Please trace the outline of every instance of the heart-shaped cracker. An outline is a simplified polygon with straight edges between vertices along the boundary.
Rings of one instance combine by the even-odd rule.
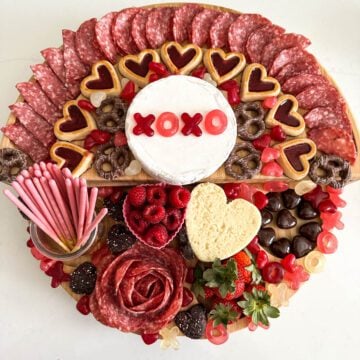
[[[96,123],[91,114],[91,113],[79,107],[77,100],[71,100],[66,103],[63,108],[63,117],[56,122],[54,126],[54,133],[57,139],[67,141],[79,140],[83,140],[91,131],[97,128]]]
[[[279,82],[274,78],[267,76],[267,72],[264,66],[258,63],[254,63],[245,67],[242,77],[241,84],[241,100],[246,102],[249,101],[253,101],[262,100],[268,97],[277,96],[279,95],[281,88]]]
[[[150,49],[146,49],[136,55],[127,55],[121,58],[118,65],[120,73],[126,78],[133,81],[141,87],[145,87],[149,82],[149,80],[151,73],[149,69],[149,62],[160,62],[160,58],[158,53],[154,50]]]
[[[85,97],[90,97],[91,94],[95,92],[103,92],[107,95],[112,95],[116,96],[120,94],[121,90],[121,86],[119,77],[113,65],[107,61],[103,60],[95,63],[92,67],[92,72],[90,75],[83,79],[80,86],[81,92]]]
[[[172,73],[175,74],[187,75],[201,63],[202,59],[202,49],[198,46],[194,44],[188,44],[183,46],[176,42],[172,41],[163,44],[160,51],[161,57],[164,62]]]
[[[91,166],[93,158],[93,154],[85,149],[72,143],[59,141],[54,143],[50,150],[50,156],[53,161],[57,163],[60,168],[66,167],[70,169],[74,177],[79,177],[83,173]]]
[[[280,126],[287,135],[293,136],[297,136],[303,133],[305,129],[305,122],[301,114],[297,112],[298,108],[298,103],[295,97],[291,95],[284,95],[279,98],[274,106],[268,113],[265,120],[266,126],[270,128],[277,126]]]
[[[274,147],[280,150],[280,156],[277,160],[283,168],[285,174],[290,178],[296,180],[302,179],[307,176],[310,166],[309,160],[311,160],[316,154],[317,149],[315,143],[309,139],[304,138],[300,139],[295,139],[275,145]]]
[[[225,53],[222,49],[216,48],[214,49],[208,49],[205,51],[203,60],[206,67],[209,72],[214,80],[219,84],[221,84],[237,76],[244,68],[246,64],[246,60],[243,54],[235,52]]]
[[[252,240],[260,228],[261,224],[261,216],[259,211],[253,204],[242,199],[236,199],[229,203],[223,190],[220,186],[210,183],[204,183],[195,187],[192,191],[186,214],[186,228],[190,244],[195,254],[199,260],[207,262],[214,261],[216,258],[225,259],[235,254],[247,246]]]

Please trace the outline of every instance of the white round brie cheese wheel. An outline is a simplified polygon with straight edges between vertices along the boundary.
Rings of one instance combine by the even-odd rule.
[[[236,142],[237,134],[236,118],[234,112],[222,93],[215,87],[207,82],[196,77],[177,75],[161,79],[146,86],[135,96],[127,112],[125,128],[128,144],[135,158],[139,161],[146,172],[157,180],[172,184],[184,185],[194,183],[211,175],[226,161]],[[179,118],[179,129],[176,134],[170,137],[161,136],[156,129],[156,119],[162,112],[172,112]],[[209,134],[204,127],[204,119],[207,113],[217,109],[223,111],[227,118],[227,127],[221,134],[215,135]],[[184,125],[181,116],[184,112],[192,116],[199,112],[204,118],[199,125],[202,131],[202,135],[198,137],[192,134],[185,136],[181,131]],[[152,127],[155,133],[150,137],[144,134],[136,135],[132,132],[136,124],[133,116],[137,113],[146,116],[152,114],[156,117]]]

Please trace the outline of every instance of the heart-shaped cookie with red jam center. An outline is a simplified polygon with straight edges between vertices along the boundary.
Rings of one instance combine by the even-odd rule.
[[[188,44],[183,46],[176,42],[172,41],[164,44],[161,48],[160,54],[162,59],[170,71],[175,74],[187,75],[201,63],[202,57],[202,49],[198,46],[194,44]]]
[[[83,140],[91,131],[97,128],[96,123],[90,112],[83,109],[78,106],[78,100],[73,100],[68,102],[64,105],[63,112],[63,117],[56,122],[54,126],[54,133],[57,139],[67,141],[79,140]]]
[[[287,135],[293,136],[297,136],[303,133],[305,129],[305,122],[301,114],[297,112],[298,108],[298,103],[295,97],[291,95],[282,95],[277,101],[273,108],[271,108],[266,117],[265,122],[267,127],[271,128],[276,126],[280,126]]]
[[[119,77],[113,65],[107,61],[103,60],[95,63],[92,67],[92,73],[88,76],[83,79],[80,86],[81,93],[86,97],[90,97],[91,94],[95,92],[103,92],[107,95],[112,95],[116,96],[120,94],[121,90],[121,86]]]
[[[246,64],[246,60],[243,54],[234,52],[226,53],[221,49],[216,48],[214,49],[209,49],[205,51],[203,60],[206,67],[209,72],[214,80],[219,84],[221,84],[237,76],[244,68]]]
[[[302,139],[295,139],[279,144],[275,145],[274,147],[280,150],[280,156],[277,160],[283,168],[285,174],[290,178],[296,180],[302,179],[307,176],[310,168],[310,164],[309,162],[316,154],[317,149],[315,143],[309,139],[304,138]]]
[[[139,87],[145,87],[149,83],[149,79],[151,74],[149,67],[150,62],[160,62],[160,57],[156,51],[150,49],[146,49],[136,55],[128,55],[121,58],[118,65],[120,73],[126,78],[135,82]]]
[[[93,159],[93,154],[85,149],[72,143],[59,141],[54,143],[50,150],[50,156],[53,161],[61,168],[65,167],[70,169],[74,177],[78,177],[82,174],[91,166]]]
[[[264,66],[260,64],[254,63],[247,66],[246,67],[243,72],[241,84],[241,100],[246,102],[251,101],[263,100],[268,97],[277,96],[279,95],[281,88],[279,82],[274,78],[267,76],[267,72]]]

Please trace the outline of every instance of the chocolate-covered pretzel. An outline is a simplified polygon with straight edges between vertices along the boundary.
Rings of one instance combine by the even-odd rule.
[[[27,168],[28,159],[26,155],[21,151],[17,149],[11,148],[4,148],[0,150],[0,181],[10,182],[15,180],[16,176],[23,170]]]
[[[126,104],[122,102],[120,98],[116,97],[109,97],[103,100],[99,108],[96,109],[96,113],[97,117],[96,121],[99,129],[107,132],[114,133],[121,129],[125,129],[125,121],[127,110]]]

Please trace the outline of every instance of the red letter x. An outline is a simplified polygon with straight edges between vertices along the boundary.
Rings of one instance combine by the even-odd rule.
[[[202,131],[198,125],[202,120],[203,116],[199,113],[196,113],[195,115],[191,117],[188,113],[182,113],[181,118],[185,124],[182,129],[181,132],[186,136],[193,134],[198,137],[202,135]]]
[[[139,135],[144,134],[149,137],[151,137],[154,135],[154,131],[151,127],[152,124],[155,120],[155,116],[151,114],[144,117],[139,113],[135,113],[134,115],[134,119],[135,119],[137,125],[133,128],[133,132],[135,135]]]

